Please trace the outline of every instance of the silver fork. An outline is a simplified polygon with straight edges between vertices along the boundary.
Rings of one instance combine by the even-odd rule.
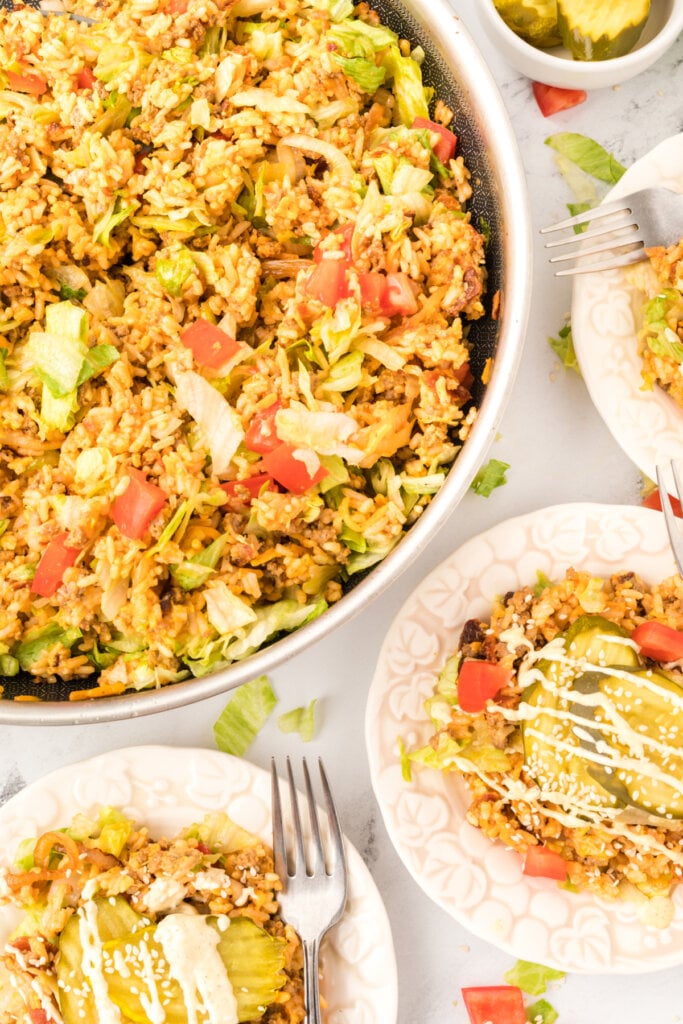
[[[302,765],[308,808],[310,835],[306,841],[291,764],[288,756],[286,763],[289,785],[289,800],[291,811],[291,829],[284,826],[279,783],[275,760],[271,761],[273,835],[274,867],[283,884],[280,902],[283,919],[293,926],[301,940],[304,956],[304,983],[307,1024],[321,1024],[319,984],[319,952],[321,939],[341,917],[345,906],[347,891],[347,874],[342,833],[322,760],[318,762],[327,820],[327,829],[321,829],[308,767],[303,757]]]
[[[683,538],[680,531],[680,523],[674,514],[668,492],[668,486],[665,480],[662,467],[658,465],[656,469],[656,474],[662,509],[665,519],[665,523],[674,557],[680,573],[683,574]],[[677,493],[679,499],[683,504],[683,474],[679,470],[676,460],[671,460],[670,464]]]
[[[646,249],[652,246],[673,244],[683,238],[683,195],[666,188],[658,187],[641,190],[541,229],[542,235],[587,224],[596,225],[593,230],[544,243],[547,250],[577,242],[573,250],[548,258],[551,264],[572,260],[577,260],[574,266],[556,271],[556,276],[586,273],[622,267],[647,259]],[[586,257],[599,257],[603,253],[609,254],[603,259],[586,259]],[[595,223],[604,218],[603,224]]]

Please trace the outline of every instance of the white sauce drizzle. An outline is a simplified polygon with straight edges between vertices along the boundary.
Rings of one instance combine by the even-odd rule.
[[[97,908],[94,902],[88,901],[79,911],[79,932],[83,953],[82,966],[83,972],[90,983],[97,1013],[98,1024],[121,1024],[122,1020],[120,1011],[110,1000],[103,968],[103,948],[97,925]]]
[[[203,1008],[208,1015],[209,1024],[238,1024],[238,1014],[235,996],[217,947],[220,935],[200,916],[189,916],[181,914],[170,914],[157,924],[155,937],[162,947],[171,974],[180,985],[186,1005],[188,1024],[197,1024],[197,1014],[201,1008],[198,997],[202,1000]]]

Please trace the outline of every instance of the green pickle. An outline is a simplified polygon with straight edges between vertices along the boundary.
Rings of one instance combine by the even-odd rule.
[[[613,0],[609,3],[597,3],[593,0],[557,0],[559,30],[563,43],[575,59],[587,61],[596,61],[617,58],[630,52],[638,42],[647,21],[650,10],[650,0]]]
[[[683,688],[668,672],[644,669],[634,647],[619,641],[628,635],[618,626],[597,615],[585,615],[576,620],[562,637],[570,662],[539,661],[538,667],[548,681],[532,683],[524,692],[522,701],[536,710],[534,718],[521,723],[525,764],[543,791],[556,795],[569,793],[570,802],[592,809],[632,807],[658,818],[683,819]],[[585,721],[582,727],[566,717],[566,712]]]
[[[515,33],[530,44],[540,48],[549,48],[560,45],[561,41],[558,28],[557,0],[494,0],[494,5],[505,22]]]
[[[132,909],[125,899],[118,897],[114,901],[96,900],[97,920],[105,963],[114,965],[122,956],[127,968],[126,972],[104,970],[110,1001],[122,1012],[123,1024],[150,1024],[143,1002],[147,989],[140,965],[147,961],[155,964],[155,978],[159,991],[163,991],[163,1007],[167,1024],[187,1024],[188,1016],[180,985],[168,974],[161,947],[155,940],[156,927]],[[285,982],[285,940],[268,934],[249,918],[232,918],[225,931],[219,928],[216,918],[207,917],[205,922],[219,933],[218,949],[236,998],[240,1023],[261,1018]],[[73,915],[61,935],[57,977],[64,983],[60,987],[60,1006],[65,1024],[80,1024],[97,1021],[97,1013],[90,986],[81,968],[83,952],[80,937],[78,916]],[[200,1012],[196,1020],[201,1024],[209,1018]]]

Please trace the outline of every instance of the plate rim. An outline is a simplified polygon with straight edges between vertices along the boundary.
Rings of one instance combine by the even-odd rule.
[[[364,734],[372,787],[391,843],[412,879],[432,902],[439,906],[456,922],[471,933],[495,946],[504,952],[522,959],[530,959],[515,942],[502,940],[485,927],[473,924],[471,917],[458,905],[447,899],[423,878],[411,857],[410,847],[400,836],[383,793],[381,773],[400,772],[400,754],[389,764],[381,758],[378,739],[378,711],[388,683],[387,655],[398,634],[402,622],[410,621],[422,596],[446,574],[453,572],[453,563],[469,545],[485,541],[507,529],[536,523],[553,516],[585,516],[586,521],[604,515],[621,517],[625,523],[639,520],[654,532],[661,544],[654,555],[670,558],[672,575],[677,571],[669,546],[662,513],[638,505],[589,502],[568,502],[535,509],[506,519],[469,537],[454,549],[420,581],[393,618],[381,646],[368,692],[365,714]],[[543,961],[548,966],[572,973],[588,975],[650,973],[683,963],[683,931],[676,949],[665,956],[660,951],[661,961],[652,964],[642,953],[607,964],[601,961],[568,964],[555,959],[550,952]],[[616,906],[587,893],[579,894],[583,902],[608,909]],[[530,891],[536,893],[546,880],[538,879],[528,880],[521,877]],[[678,890],[677,917],[683,920],[683,882]],[[495,844],[481,834],[482,839],[506,854],[509,850],[501,844]],[[455,814],[454,800],[443,797],[451,808],[451,815]],[[439,795],[444,795],[446,788],[439,785]],[[583,909],[578,904],[569,911]],[[421,724],[427,724],[426,716]]]

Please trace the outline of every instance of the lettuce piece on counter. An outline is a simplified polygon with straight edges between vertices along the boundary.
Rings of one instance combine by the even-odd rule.
[[[615,157],[596,141],[579,133],[564,132],[555,134],[548,137],[544,142],[562,156],[568,159],[587,174],[609,184],[616,184],[627,170]]]
[[[303,742],[309,742],[313,737],[315,730],[315,715],[316,699],[313,699],[307,706],[298,707],[279,716],[277,720],[278,728],[284,733],[289,733],[298,732]]]
[[[541,999],[525,1008],[525,1013],[527,1021],[531,1024],[553,1024],[558,1018],[558,1013],[550,1003],[546,999]]]
[[[265,724],[277,703],[277,698],[271,687],[268,677],[264,675],[238,687],[214,725],[214,735],[218,748],[222,751],[235,756],[242,756],[249,747]]]
[[[516,986],[529,995],[542,995],[550,982],[565,979],[565,972],[536,963],[519,959],[514,966],[504,974],[505,981],[511,985]]]
[[[510,468],[509,464],[503,462],[495,459],[490,459],[485,466],[480,469],[476,475],[471,485],[472,490],[477,494],[484,497],[488,497],[494,489],[503,485],[507,482],[505,472]]]
[[[581,372],[574,348],[572,332],[570,324],[565,324],[558,333],[557,338],[548,337],[548,343],[561,361],[566,369],[571,369],[581,376]]]

